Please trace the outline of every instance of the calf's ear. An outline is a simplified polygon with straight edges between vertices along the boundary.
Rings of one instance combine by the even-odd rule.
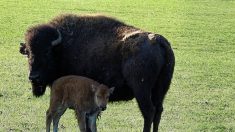
[[[26,44],[24,43],[20,43],[20,45],[19,52],[23,55],[28,55],[28,51],[26,49]]]
[[[97,89],[97,86],[96,86],[92,84],[91,83],[91,88],[94,93]]]
[[[112,94],[115,88],[116,87],[112,87],[109,89],[109,93]]]

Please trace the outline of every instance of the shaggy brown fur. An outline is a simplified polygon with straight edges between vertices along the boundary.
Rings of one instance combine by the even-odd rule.
[[[51,93],[50,106],[47,112],[46,127],[47,132],[51,131],[50,130],[50,125],[53,119],[53,130],[57,132],[59,120],[60,118],[66,110],[68,108],[74,109],[79,123],[79,127],[81,132],[85,132],[89,129],[93,132],[97,132],[96,123],[96,119],[101,110],[105,110],[107,105],[109,96],[113,92],[114,88],[109,89],[106,85],[100,84],[97,82],[91,79],[79,76],[74,76],[70,75],[72,76],[67,76],[60,78],[54,82],[51,89]],[[86,125],[86,118],[88,118],[88,124]],[[86,128],[86,126],[89,126],[89,128]]]
[[[105,54],[111,54],[115,52],[120,51],[120,57],[126,58],[130,55],[135,54],[139,49],[135,46],[141,43],[138,40],[145,41],[148,34],[137,28],[130,26],[128,26],[122,22],[118,21],[113,18],[105,16],[99,15],[89,15],[79,16],[71,14],[64,14],[53,19],[49,24],[50,24],[57,29],[59,29],[63,35],[63,43],[68,46],[72,44],[76,41],[83,40],[79,43],[86,47],[90,47],[91,44],[99,43],[100,44],[93,45],[96,50],[100,54],[103,52],[102,58],[106,56]],[[100,46],[108,47],[104,51],[100,51]],[[107,44],[116,44],[111,47],[107,46]]]

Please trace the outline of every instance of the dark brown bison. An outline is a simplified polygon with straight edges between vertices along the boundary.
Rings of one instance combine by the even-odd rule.
[[[157,132],[163,108],[163,100],[169,88],[173,73],[175,61],[174,58],[174,54],[168,41],[163,36],[143,31],[137,28],[125,24],[115,19],[103,16],[80,16],[68,14],[59,16],[45,24],[37,25],[28,29],[25,35],[25,44],[21,44],[20,51],[23,54],[28,56],[29,64],[29,80],[31,81],[33,93],[35,96],[39,96],[43,95],[47,86],[51,86],[54,80],[62,76],[69,75],[76,75],[85,76],[93,79],[110,87],[114,85],[115,89],[109,100],[113,101],[124,100],[129,100],[135,97],[144,118],[144,132],[149,132],[153,123],[153,131]]]

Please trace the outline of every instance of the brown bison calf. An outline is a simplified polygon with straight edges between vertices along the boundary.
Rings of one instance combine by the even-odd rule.
[[[102,111],[100,110],[105,110],[107,105],[110,94],[114,91],[114,87],[113,87],[109,89],[106,85],[100,84],[97,82],[91,79],[79,76],[75,76],[72,75],[68,76],[62,77],[55,81],[52,86],[51,91],[50,105],[46,115],[46,131],[49,132],[50,130],[50,125],[53,119],[53,131],[58,131],[58,125],[60,117],[63,115],[67,108],[69,108],[74,109],[79,123],[79,127],[81,132],[85,132],[89,130],[89,129],[93,132],[97,132],[96,123],[97,115]],[[88,122],[85,122],[87,118]],[[87,125],[90,128],[86,128]]]

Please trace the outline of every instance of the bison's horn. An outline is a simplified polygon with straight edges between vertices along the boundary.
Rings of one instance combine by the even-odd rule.
[[[58,38],[56,40],[52,41],[52,46],[56,46],[57,45],[60,43],[61,43],[62,39],[62,37],[60,32],[57,28]]]

